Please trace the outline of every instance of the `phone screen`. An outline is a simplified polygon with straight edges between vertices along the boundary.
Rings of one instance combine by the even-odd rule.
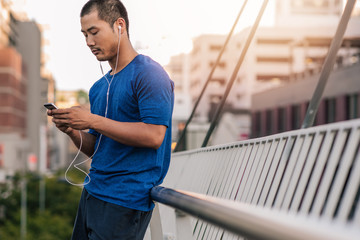
[[[48,103],[44,104],[44,106],[45,107],[50,110],[56,109],[58,108],[54,105],[56,104],[51,103]]]

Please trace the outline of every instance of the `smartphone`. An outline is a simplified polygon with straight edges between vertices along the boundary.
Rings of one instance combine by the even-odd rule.
[[[50,110],[57,109],[58,109],[54,103],[45,103],[44,106],[45,107]]]

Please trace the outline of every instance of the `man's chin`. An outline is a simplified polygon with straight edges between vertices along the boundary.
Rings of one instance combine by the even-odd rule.
[[[106,57],[97,55],[96,57],[98,61],[107,61],[108,59]]]

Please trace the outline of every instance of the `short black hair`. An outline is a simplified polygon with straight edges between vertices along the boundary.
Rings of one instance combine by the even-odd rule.
[[[129,25],[128,14],[126,9],[122,2],[119,0],[89,0],[83,7],[81,11],[80,16],[81,17],[88,14],[94,10],[95,9],[98,11],[98,15],[99,19],[106,21],[112,28],[114,23],[118,18],[122,18],[125,20],[127,33],[127,34],[129,38]]]

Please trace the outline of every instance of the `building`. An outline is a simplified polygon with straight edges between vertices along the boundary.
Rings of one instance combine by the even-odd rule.
[[[303,27],[307,25],[310,26],[313,24],[320,27],[335,26],[338,24],[340,13],[341,15],[344,3],[344,0],[316,0],[312,1],[306,0],[276,0],[276,11],[277,13],[275,18],[276,26],[284,27]]]
[[[9,47],[0,47],[0,181],[4,180],[7,174],[22,169],[25,160],[26,150],[28,146],[28,142],[26,140],[27,133],[26,128],[26,119],[27,115],[26,96],[27,79],[23,73],[23,64],[21,55],[13,48]]]
[[[299,129],[305,117],[306,111],[319,78],[319,74],[321,70],[329,47],[335,32],[331,27],[322,26],[317,28],[307,29],[302,30],[305,34],[292,43],[290,40],[287,45],[289,50],[288,60],[283,62],[288,66],[289,74],[282,75],[279,73],[272,76],[284,80],[277,88],[255,93],[252,98],[252,137],[258,137],[295,129]],[[315,125],[323,124],[351,119],[360,117],[359,112],[359,92],[360,86],[358,77],[360,68],[360,17],[358,9],[355,9],[346,30],[342,45],[338,53],[333,71],[329,78],[316,118]],[[330,9],[328,14],[324,17],[329,17],[329,21],[338,12],[338,1],[327,1]],[[303,10],[315,14],[319,11],[311,11],[312,3],[309,2]],[[272,69],[279,69],[280,62],[277,67],[272,62]],[[289,22],[291,18],[290,14],[287,19],[280,22]],[[292,5],[288,5],[288,12],[292,9]],[[320,1],[324,7],[326,1]],[[284,48],[285,44],[277,43]],[[264,52],[261,47],[258,52]],[[270,63],[263,62],[270,67]],[[320,26],[325,23],[320,21]],[[297,27],[297,31],[302,28]],[[257,58],[258,62],[262,59]],[[267,41],[261,41],[265,44]],[[285,48],[282,52],[286,52]]]
[[[45,159],[40,167],[41,171],[50,170],[54,170],[53,165],[54,167],[54,163],[58,159],[56,155],[58,154],[53,147],[55,142],[54,140],[56,136],[54,133],[55,127],[51,120],[50,116],[47,119],[47,123],[42,126],[40,131],[45,131],[45,134],[42,133],[41,136],[45,139],[40,141],[46,142],[46,144],[41,145],[40,153],[43,154],[42,159]],[[56,90],[55,81],[51,73],[43,68],[42,71],[41,76],[40,90],[41,94],[40,101],[43,104],[49,102],[54,103],[56,100],[55,96]],[[43,115],[46,119],[46,109],[41,107],[41,111],[43,111]]]
[[[197,100],[214,65],[227,36],[221,35],[203,35],[193,39],[193,49],[190,55],[191,62],[190,65],[190,92],[193,103]],[[216,69],[200,103],[196,115],[198,121],[206,122],[211,120],[211,114],[216,108],[217,103],[219,103],[226,88],[226,84],[230,77],[233,69],[236,64],[236,59],[240,50],[240,46],[236,44],[236,40],[232,40],[225,52]],[[234,87],[235,93],[231,95],[227,105],[231,105],[236,102],[233,98],[233,96],[237,97],[241,96],[242,90],[243,88],[239,87],[240,77],[238,77]],[[245,106],[246,104],[241,101],[240,102]]]
[[[271,27],[259,27],[249,48],[237,76],[224,108],[224,112],[240,113],[249,116],[252,105],[252,95],[294,82],[310,78],[320,72],[341,15],[344,1],[336,0],[327,0],[311,1],[301,0],[297,1],[277,0],[276,5],[276,18],[275,25]],[[217,105],[221,99],[237,62],[242,51],[250,29],[245,29],[232,37],[199,105],[195,121],[204,123],[210,122]],[[198,97],[206,81],[218,55],[225,41],[226,36],[212,35],[203,35],[194,39],[192,52],[190,54],[189,72],[190,86],[189,92],[194,103]],[[338,54],[335,69],[345,68],[354,64],[358,61],[359,52],[360,23],[355,10],[354,15],[348,25],[343,44]],[[237,129],[238,133],[233,135],[239,138],[226,138],[230,141],[243,139],[246,134],[250,134],[251,118],[240,118],[241,123],[235,120],[227,121],[237,125],[227,129]],[[221,143],[214,138],[213,142]]]
[[[46,111],[43,106],[44,102],[47,102],[48,88],[54,80],[41,76],[42,62],[42,48],[41,44],[42,40],[42,35],[39,26],[33,21],[21,20],[20,22],[15,16],[6,1],[0,0],[1,9],[0,20],[0,103],[0,181],[4,181],[8,175],[12,175],[15,171],[26,170],[25,169],[43,172],[48,168],[47,123]]]
[[[23,64],[21,55],[14,49],[9,47],[0,48],[0,133],[17,133],[19,136],[26,137],[26,117],[27,112],[26,99],[27,95],[26,90],[27,86],[26,79],[23,73]]]
[[[21,54],[13,47],[16,42],[15,18],[11,13],[10,8],[6,2],[1,0],[0,5],[1,12],[0,17],[0,105],[0,182],[4,182],[8,175],[12,175],[16,171],[22,170],[26,166],[27,152],[28,147],[26,123],[27,115],[27,80],[26,69]]]
[[[172,141],[176,142],[179,137],[179,134],[182,130],[185,124],[191,113],[191,108],[192,104],[191,101],[191,97],[189,93],[190,86],[189,85],[189,73],[188,69],[189,65],[189,56],[186,54],[182,54],[171,57],[168,65],[165,66],[165,69],[168,73],[170,77],[174,82],[175,88],[174,90],[175,94],[173,114],[172,121]]]
[[[16,26],[17,37],[15,47],[22,57],[26,71],[28,81],[27,92],[27,124],[26,122],[27,130],[27,137],[29,140],[29,148],[30,154],[36,157],[39,162],[37,170],[40,170],[41,165],[41,171],[45,171],[45,165],[46,159],[44,159],[47,151],[46,144],[46,131],[47,119],[46,112],[43,106],[44,97],[41,95],[42,83],[43,80],[40,73],[41,71],[41,43],[42,39],[41,32],[36,22],[30,21],[23,22],[17,21]]]
[[[252,95],[252,137],[259,137],[292,130],[299,129],[305,117],[306,111],[319,78],[319,73],[306,79],[292,82],[280,87]],[[359,82],[360,66],[360,61],[355,64],[334,70],[330,76],[321,102],[316,117],[314,125],[318,125],[347,120],[356,118],[360,118],[360,86]]]

